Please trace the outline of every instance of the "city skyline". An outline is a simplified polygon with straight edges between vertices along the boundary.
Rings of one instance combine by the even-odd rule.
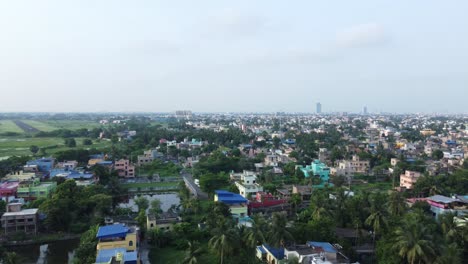
[[[468,38],[466,32],[468,25],[464,10],[468,9],[468,2],[455,0],[449,4],[433,1],[407,3],[360,1],[349,3],[314,3],[299,1],[293,6],[285,3],[266,1],[238,1],[233,4],[212,1],[182,4],[144,1],[137,4],[120,1],[79,2],[71,3],[50,0],[39,3],[4,2],[0,4],[0,25],[6,25],[0,39],[0,86],[2,102],[0,112],[170,112],[179,109],[191,109],[196,112],[275,112],[280,111],[314,113],[315,102],[321,101],[323,112],[361,112],[364,104],[373,113],[468,113],[464,99],[468,97]]]

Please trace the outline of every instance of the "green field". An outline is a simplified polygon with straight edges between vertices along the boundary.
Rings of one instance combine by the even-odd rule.
[[[17,126],[16,125],[13,121],[9,120],[0,120],[0,135],[1,133],[12,132],[19,133],[23,133],[23,130]]]
[[[27,155],[32,155],[29,149],[30,145],[35,145],[41,148],[47,148],[46,153],[51,154],[69,149],[71,149],[64,145],[64,139],[59,137],[47,138],[25,137],[0,137],[0,157],[16,156]],[[75,138],[77,144],[77,148],[87,148],[85,149],[94,148],[98,149],[108,147],[112,144],[108,141],[100,141],[94,140],[93,145],[89,146],[83,146],[82,142],[84,138]]]
[[[39,120],[41,121],[35,120],[20,120],[25,123],[41,131],[47,132],[59,129],[75,130],[84,128],[89,129],[100,127],[100,123],[93,121],[71,120]]]

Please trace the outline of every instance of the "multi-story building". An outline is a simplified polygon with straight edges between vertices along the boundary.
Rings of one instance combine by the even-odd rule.
[[[240,195],[248,199],[249,198],[253,195],[254,196],[259,192],[263,192],[263,187],[257,183],[256,182],[257,176],[253,172],[247,171],[244,170],[240,177],[240,181],[235,181],[235,184],[239,190]]]
[[[125,261],[116,263],[135,264],[139,263],[139,255],[138,250],[140,245],[139,228],[135,227],[129,227],[122,224],[115,224],[113,225],[101,226],[98,231],[97,236],[98,241],[97,248],[97,254],[96,263],[113,263],[112,259],[122,258]]]
[[[8,182],[1,183],[0,186],[0,198],[7,197],[12,197],[16,196],[18,185],[19,187],[19,182],[17,181],[6,181]]]
[[[78,165],[78,162],[75,160],[71,161],[58,162],[57,167],[63,169],[67,170],[71,170],[75,169]]]
[[[357,155],[353,155],[352,160],[344,160],[339,162],[338,167],[333,170],[334,174],[340,176],[353,176],[356,174],[366,174],[369,172],[370,162],[365,160],[360,160],[360,159]]]
[[[1,220],[1,224],[2,228],[6,234],[13,233],[20,231],[27,233],[37,233],[38,213],[38,209],[21,209],[22,203],[11,203],[7,205],[7,212],[2,215]]]
[[[330,172],[330,168],[323,163],[318,160],[314,160],[311,164],[300,168],[306,178],[308,178],[311,176],[318,176],[320,177],[322,181],[327,181],[328,183]]]
[[[48,173],[53,168],[55,163],[55,159],[53,158],[42,158],[40,159],[32,160],[27,162],[26,165],[37,165],[39,172]]]
[[[125,159],[121,159],[121,160],[115,162],[115,168],[118,173],[119,177],[132,178],[136,177],[135,176],[135,167],[132,165],[131,165],[129,160]]]
[[[421,176],[421,173],[413,171],[409,171],[407,170],[406,169],[405,174],[400,175],[400,187],[404,187],[407,189],[412,189],[413,187],[413,186]]]
[[[276,167],[281,160],[281,159],[278,155],[274,154],[268,154],[270,155],[266,155],[264,162],[265,166],[271,166]]]
[[[55,189],[58,183],[54,182],[41,182],[37,179],[34,179],[36,180],[21,182],[19,185],[17,189],[17,197],[25,199],[27,201],[31,200],[35,200],[39,198],[47,198]]]
[[[223,203],[229,206],[232,216],[237,219],[243,218],[247,216],[248,216],[248,200],[239,194],[237,194],[230,192],[222,190],[216,190],[215,192],[214,201]]]

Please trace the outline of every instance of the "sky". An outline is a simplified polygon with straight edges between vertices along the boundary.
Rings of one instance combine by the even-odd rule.
[[[247,0],[225,1],[192,0],[180,1],[59,0],[23,1],[0,1],[0,112],[115,112],[168,112],[185,109],[197,112],[314,112],[316,103],[321,102],[323,112],[347,111],[360,113],[365,105],[369,112],[385,112],[468,113],[468,1],[413,0],[409,1],[342,0],[312,1]]]

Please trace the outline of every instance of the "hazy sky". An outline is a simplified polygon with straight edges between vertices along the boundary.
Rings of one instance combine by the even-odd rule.
[[[25,1],[0,1],[0,111],[171,111],[182,109],[197,111],[288,111],[314,112],[316,101],[321,101],[323,111],[339,111],[360,112],[365,104],[370,111],[407,112],[468,112],[468,1],[413,0],[409,1],[378,1],[374,0],[332,1],[284,1],[264,0],[209,1],[197,0],[176,1],[58,0]]]

